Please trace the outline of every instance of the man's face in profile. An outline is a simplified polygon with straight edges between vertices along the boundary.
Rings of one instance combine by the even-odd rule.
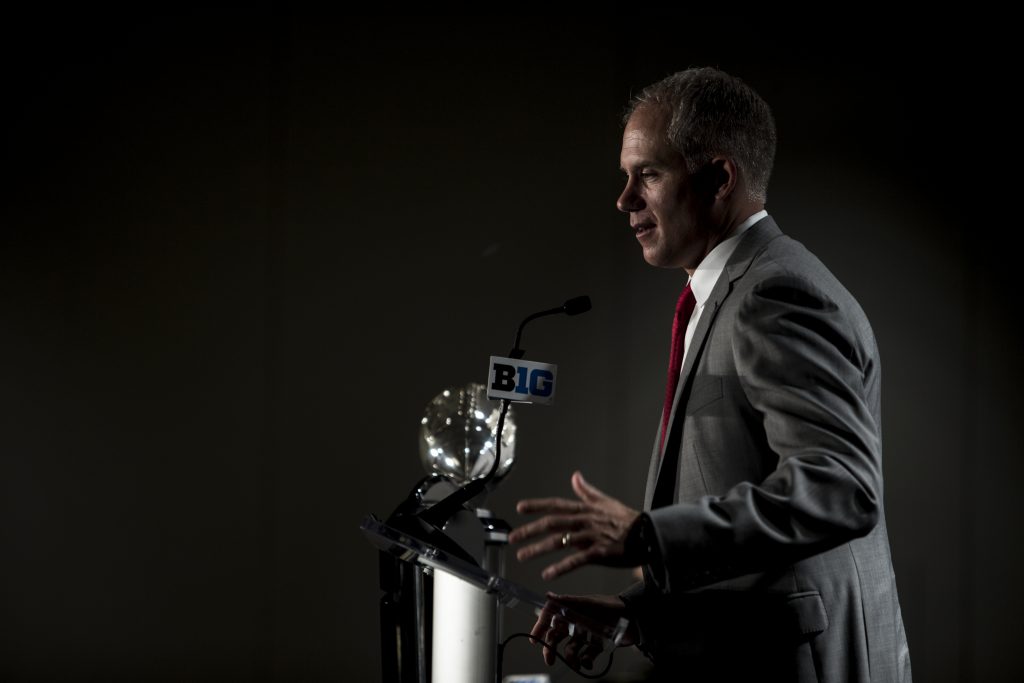
[[[707,242],[706,211],[696,190],[693,176],[688,172],[683,156],[669,145],[666,133],[669,116],[660,106],[640,106],[631,116],[624,131],[619,165],[627,176],[626,186],[616,203],[619,210],[630,214],[630,223],[642,248],[645,260],[653,266],[679,268],[695,268],[703,256]]]

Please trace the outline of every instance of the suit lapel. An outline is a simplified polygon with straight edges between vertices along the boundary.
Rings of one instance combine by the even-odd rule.
[[[665,457],[659,457],[657,479],[661,477],[661,471],[665,466],[677,470],[677,459],[667,455],[680,447],[677,435],[681,435],[681,426],[678,431],[675,427],[677,419],[683,420],[685,411],[679,411],[679,404],[686,392],[686,387],[690,384],[694,367],[703,350],[704,345],[721,303],[731,289],[731,280],[720,276],[705,304],[690,342],[689,348],[685,355],[685,359],[671,409],[665,443]],[[651,496],[653,500],[653,490]]]
[[[782,234],[772,218],[767,216],[749,228],[730,258],[705,303],[688,348],[671,409],[665,445],[665,454],[680,449],[682,426],[676,429],[676,418],[684,420],[685,410],[680,410],[680,402],[693,378],[694,371],[703,352],[706,340],[722,303],[732,290],[734,282],[748,270],[754,258],[769,242]],[[645,495],[645,509],[650,509],[662,467],[671,467],[673,474],[678,468],[678,458],[663,457],[658,450],[661,435],[660,428],[657,437]]]

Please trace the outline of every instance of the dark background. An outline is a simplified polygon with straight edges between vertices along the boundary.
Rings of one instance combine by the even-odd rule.
[[[639,504],[660,407],[671,312],[683,275],[648,268],[614,201],[621,188],[618,117],[631,92],[687,65],[716,65],[747,80],[772,104],[779,130],[779,150],[767,207],[783,229],[819,255],[857,297],[873,322],[883,358],[886,501],[890,536],[915,674],[922,681],[1009,680],[1022,666],[1022,503],[1021,356],[1013,189],[999,170],[1008,146],[995,30],[958,17],[897,26],[862,18],[804,17],[798,25],[755,17],[679,17],[604,4],[582,18],[345,17],[257,9],[135,14],[9,14],[2,32],[4,195],[0,229],[0,678],[6,680],[378,680],[377,555],[357,530],[364,513],[387,514],[419,477],[417,427],[424,405],[445,387],[483,380],[488,355],[505,353],[521,316],[585,292],[595,301],[588,316],[535,322],[524,340],[530,357],[560,364],[558,404],[519,410],[519,464],[488,505],[513,523],[519,497],[566,494],[573,469],[624,501]],[[547,587],[536,563],[511,561],[509,576],[538,590],[615,592],[630,580],[619,572],[589,568]],[[510,647],[508,673],[543,669],[536,652],[521,642]],[[623,652],[617,672],[642,669],[640,658]]]

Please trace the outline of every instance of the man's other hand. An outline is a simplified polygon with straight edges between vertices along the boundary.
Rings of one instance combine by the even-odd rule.
[[[618,596],[602,595],[576,596],[547,593],[548,601],[540,612],[531,633],[536,642],[543,645],[543,659],[549,667],[555,663],[555,651],[562,641],[566,641],[563,656],[570,667],[577,670],[581,668],[591,669],[596,659],[610,642],[589,629],[614,628],[618,621],[627,615],[624,604]],[[636,628],[634,624],[630,624],[618,646],[628,646],[636,643]],[[577,626],[570,637],[569,620],[575,620]]]

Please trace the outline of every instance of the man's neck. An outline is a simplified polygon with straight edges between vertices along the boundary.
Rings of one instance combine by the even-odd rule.
[[[719,225],[723,226],[712,232],[708,240],[705,250],[697,264],[692,268],[684,268],[688,275],[692,277],[697,266],[720,244],[734,235],[738,227],[756,213],[764,209],[764,202],[747,202],[741,205],[726,210],[724,216],[725,220]]]

